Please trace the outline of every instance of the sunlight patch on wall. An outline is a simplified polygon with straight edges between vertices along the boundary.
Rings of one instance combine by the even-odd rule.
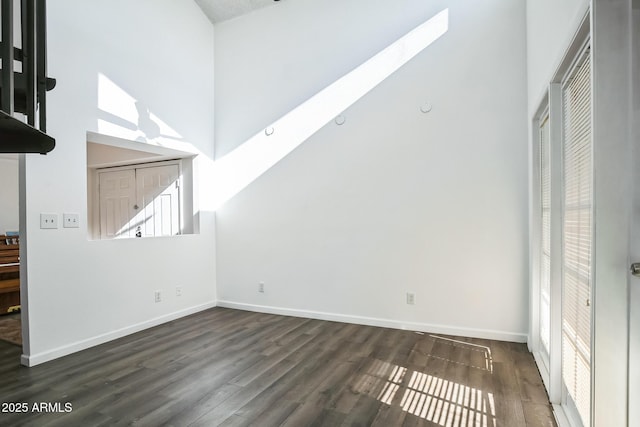
[[[206,205],[206,210],[215,210],[278,162],[326,124],[349,107],[448,31],[448,9],[445,9],[398,40],[288,113],[245,142],[233,151],[215,162],[212,176],[214,188],[211,200]]]
[[[98,73],[98,133],[196,154],[198,158],[194,164],[201,188],[197,211],[213,212],[282,159],[312,135],[357,101],[448,31],[448,9],[445,9],[416,28],[267,127],[268,132],[262,131],[250,138],[232,152],[215,161],[191,144],[183,140],[182,136],[150,110],[149,106],[138,100],[104,74]]]
[[[117,84],[100,72],[98,78],[98,133],[114,136],[134,141],[149,143],[166,146],[168,141],[171,146],[172,140],[181,141],[182,136],[150,110],[149,106],[143,102],[134,98]],[[177,149],[184,149],[184,147],[173,147]]]

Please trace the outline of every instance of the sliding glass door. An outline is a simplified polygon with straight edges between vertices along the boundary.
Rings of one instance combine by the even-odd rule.
[[[547,387],[551,402],[560,405],[570,423],[576,426],[589,426],[591,421],[592,314],[591,301],[592,281],[593,187],[592,101],[591,56],[587,41],[584,48],[575,48],[573,61],[568,61],[563,74],[550,85],[548,95],[536,118],[534,138],[536,159],[535,199],[534,260],[536,267],[534,273],[536,294],[534,351]]]

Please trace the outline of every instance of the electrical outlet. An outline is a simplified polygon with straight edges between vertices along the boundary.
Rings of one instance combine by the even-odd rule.
[[[182,297],[182,288],[181,286],[177,286],[176,289],[176,296],[180,297],[181,295]]]
[[[258,285],[258,292],[263,293],[264,293],[264,283],[262,282],[261,281]]]
[[[161,291],[158,290],[154,292],[155,298],[155,302],[157,303],[161,302],[162,298],[161,297]]]
[[[63,213],[63,227],[66,228],[78,228],[79,226],[79,215],[74,213]]]
[[[41,213],[40,216],[40,228],[43,229],[57,229],[58,227],[58,214],[52,213]]]
[[[414,305],[415,303],[415,294],[410,292],[406,293],[406,303],[410,305]]]

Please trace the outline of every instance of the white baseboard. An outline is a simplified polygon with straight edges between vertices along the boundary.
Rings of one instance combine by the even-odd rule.
[[[440,334],[505,341],[524,343],[527,341],[527,334],[490,330],[411,322],[407,322],[395,320],[322,312],[258,305],[248,304],[222,300],[218,300],[217,306],[256,312],[314,319],[373,326]]]
[[[248,311],[339,322],[431,333],[525,343],[527,338],[527,334],[500,331],[411,322],[341,314],[248,304],[221,300],[200,305],[165,315],[114,331],[66,345],[45,352],[28,355],[24,353],[21,357],[21,363],[26,366],[34,366],[92,347],[165,323],[183,317],[217,306]]]
[[[196,306],[154,318],[150,320],[133,325],[90,338],[56,348],[51,350],[36,354],[29,355],[23,354],[21,357],[21,364],[30,367],[50,361],[79,351],[105,343],[161,324],[205,310],[216,306],[216,301]]]

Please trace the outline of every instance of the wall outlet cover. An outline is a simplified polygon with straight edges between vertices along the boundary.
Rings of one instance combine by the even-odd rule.
[[[78,228],[79,226],[79,214],[71,213],[64,213],[63,216],[63,227],[66,228]]]
[[[40,216],[40,228],[43,229],[57,229],[58,227],[58,214],[54,213],[41,213]]]
[[[409,291],[406,295],[406,303],[410,305],[414,305],[415,303],[415,294],[410,292]]]

